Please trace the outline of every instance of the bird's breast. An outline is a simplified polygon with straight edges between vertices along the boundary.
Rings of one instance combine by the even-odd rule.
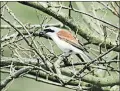
[[[69,52],[71,50],[71,46],[73,45],[71,45],[63,40],[62,40],[57,37],[51,39],[53,39],[53,40],[57,45],[63,52]]]

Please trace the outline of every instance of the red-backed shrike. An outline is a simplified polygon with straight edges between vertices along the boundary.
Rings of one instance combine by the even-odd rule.
[[[76,38],[68,31],[67,30],[55,27],[48,27],[46,28],[42,31],[40,31],[39,35],[43,37],[44,35],[44,37],[48,37],[52,39],[57,45],[64,53],[65,56],[67,56],[73,53],[74,54],[76,54],[81,60],[82,61],[90,62],[91,60],[88,55],[85,54],[85,49],[81,46]]]

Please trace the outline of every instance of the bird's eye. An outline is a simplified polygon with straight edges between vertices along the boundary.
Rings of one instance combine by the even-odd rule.
[[[54,30],[50,29],[46,29],[44,30],[47,34],[47,32],[54,32]]]

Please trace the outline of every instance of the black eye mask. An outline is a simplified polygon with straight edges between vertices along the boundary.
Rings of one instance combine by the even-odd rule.
[[[54,30],[50,29],[44,29],[45,33],[52,32],[54,32]]]
[[[39,33],[39,37],[43,37],[47,39],[52,39],[46,35],[47,32],[49,32],[48,29],[45,29],[46,30],[40,31],[40,33]],[[52,32],[54,32],[52,31]],[[50,30],[51,31],[51,30]]]

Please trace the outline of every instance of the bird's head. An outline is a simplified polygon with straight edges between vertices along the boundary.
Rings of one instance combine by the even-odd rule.
[[[44,29],[45,30],[40,31],[39,36],[42,37],[46,37],[44,38],[49,37],[50,37],[50,38],[55,35],[58,34],[56,33],[60,31],[60,28],[54,27],[48,27]]]

